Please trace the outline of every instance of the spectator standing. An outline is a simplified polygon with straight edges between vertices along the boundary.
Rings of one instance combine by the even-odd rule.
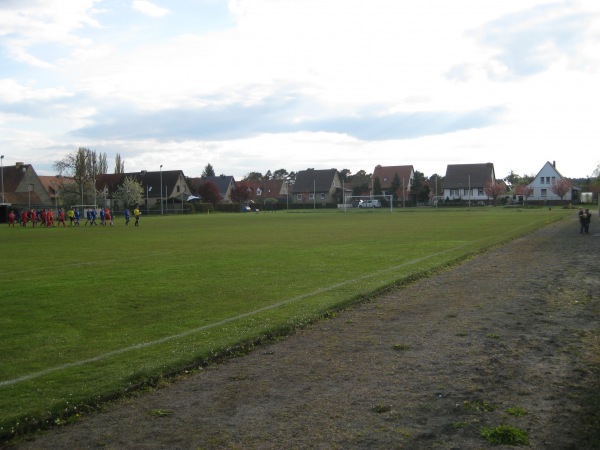
[[[591,221],[591,215],[589,209],[586,208],[584,212],[585,216],[584,227],[585,233],[589,234],[589,228]]]
[[[584,233],[585,225],[585,214],[583,208],[579,208],[578,215],[580,226],[580,233],[582,234]]]

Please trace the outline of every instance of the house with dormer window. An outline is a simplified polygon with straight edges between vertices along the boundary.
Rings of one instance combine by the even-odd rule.
[[[412,165],[386,166],[377,165],[374,170],[373,175],[373,179],[379,179],[380,186],[384,195],[396,195],[400,196],[398,192],[393,191],[404,188],[404,192],[409,192],[411,188],[414,177],[414,169]],[[394,189],[395,184],[394,180],[397,178],[398,187]]]
[[[343,192],[341,180],[337,169],[316,170],[311,168],[306,170],[297,172],[292,196],[294,204],[304,204],[322,207],[327,205],[343,203]]]
[[[562,198],[552,190],[556,190],[552,186],[566,178],[557,170],[555,160],[551,164],[548,160],[535,177],[534,179],[528,186],[531,190],[531,194],[527,200],[532,201],[544,202],[564,200],[568,202],[579,201],[581,189],[575,186],[570,186],[566,193]]]
[[[443,196],[445,200],[465,202],[486,202],[490,199],[484,190],[487,183],[491,181],[496,181],[495,176],[495,172],[493,163],[487,163],[465,164],[456,164],[448,165],[443,185]]]

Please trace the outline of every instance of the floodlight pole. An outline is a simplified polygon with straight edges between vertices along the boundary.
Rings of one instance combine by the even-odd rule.
[[[346,201],[345,191],[344,186],[344,181],[342,178],[342,197],[344,212],[347,212]]]
[[[471,190],[470,175],[468,175],[468,187],[469,191],[468,198],[468,205],[470,208],[471,204]]]
[[[286,210],[289,211],[289,180],[285,180],[286,186]]]
[[[0,155],[0,161],[1,175],[1,179],[2,197],[2,203],[5,203],[4,185],[3,168],[3,163],[4,155]]]
[[[162,187],[162,169],[163,165],[161,163],[160,168],[160,194],[161,212],[161,216],[163,213],[163,209],[162,194],[163,196]]]
[[[28,186],[28,194],[29,198],[28,209],[31,210],[31,193],[33,189],[34,185],[30,183]]]
[[[94,208],[96,208],[97,201],[96,182],[96,165],[95,154],[94,152],[93,169],[93,182],[94,202]]]
[[[405,195],[406,191],[405,186],[405,179],[403,176],[402,183],[402,193],[403,205],[403,209],[407,208],[406,207],[405,204]]]

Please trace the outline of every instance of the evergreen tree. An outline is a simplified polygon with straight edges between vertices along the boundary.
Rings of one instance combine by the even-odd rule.
[[[215,176],[215,172],[213,167],[209,162],[205,167],[204,172],[203,170],[202,177],[205,178],[203,177]]]
[[[396,202],[398,201],[398,193],[401,192],[402,184],[402,183],[397,172],[396,172],[393,179],[391,183],[391,189],[393,197],[393,201]]]
[[[376,177],[373,182],[373,195],[382,195],[383,191],[382,190],[381,183],[379,177]]]

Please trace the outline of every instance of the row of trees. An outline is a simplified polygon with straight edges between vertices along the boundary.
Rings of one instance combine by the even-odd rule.
[[[95,189],[95,181],[98,175],[108,173],[108,162],[106,153],[100,153],[81,146],[76,152],[68,154],[62,159],[55,162],[53,166],[59,176],[68,177],[69,181],[65,181],[61,186],[60,197],[64,205],[75,205],[80,204],[95,205],[102,201],[103,207],[105,203],[104,193]],[[124,181],[114,194],[114,198],[120,200],[125,206],[130,207],[140,203],[143,197],[143,188],[136,180],[126,177]],[[115,158],[114,173],[125,173],[125,164],[118,153]]]

